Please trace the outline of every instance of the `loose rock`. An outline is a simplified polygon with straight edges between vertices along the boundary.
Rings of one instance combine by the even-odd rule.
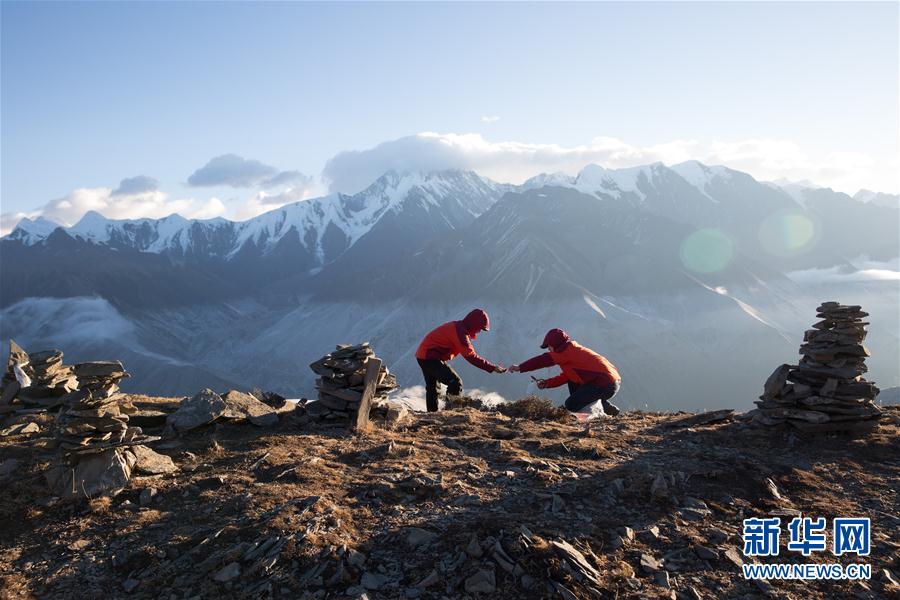
[[[465,591],[469,593],[491,593],[495,592],[496,588],[495,572],[491,570],[481,569],[469,577],[465,581]]]
[[[220,582],[228,582],[240,576],[241,572],[240,564],[236,562],[231,562],[222,568],[213,575],[213,580]]]
[[[204,389],[191,398],[183,401],[176,412],[167,417],[167,425],[177,432],[183,432],[211,423],[221,416],[227,410],[227,405],[221,397],[210,389]]]

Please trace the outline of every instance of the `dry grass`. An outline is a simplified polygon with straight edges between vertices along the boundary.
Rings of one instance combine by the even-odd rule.
[[[445,410],[460,411],[466,409],[473,409],[486,412],[497,412],[507,417],[525,419],[538,422],[570,423],[578,420],[567,409],[553,405],[551,401],[545,398],[532,395],[512,402],[501,402],[491,405],[484,403],[481,399],[467,396],[447,396],[445,400]]]
[[[513,402],[497,404],[496,410],[507,417],[520,418],[536,421],[549,421],[563,423],[576,421],[576,418],[567,409],[553,405],[550,400],[532,395]]]
[[[444,410],[457,410],[469,408],[480,410],[488,410],[488,406],[483,403],[481,399],[462,395],[456,396],[448,395],[445,399]]]

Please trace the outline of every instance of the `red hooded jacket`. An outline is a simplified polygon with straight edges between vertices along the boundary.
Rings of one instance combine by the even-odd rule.
[[[521,363],[519,367],[521,372],[526,372],[557,365],[562,369],[562,373],[546,381],[546,387],[551,388],[560,386],[566,383],[587,384],[604,387],[622,379],[612,363],[603,356],[571,340],[563,330],[552,329],[545,338],[542,348],[549,348],[550,351]]]
[[[490,325],[487,313],[481,309],[474,309],[461,320],[444,323],[427,334],[420,344],[416,352],[416,359],[448,361],[460,354],[474,366],[491,373],[497,369],[496,365],[479,356],[475,351],[471,342],[479,332],[489,330]]]

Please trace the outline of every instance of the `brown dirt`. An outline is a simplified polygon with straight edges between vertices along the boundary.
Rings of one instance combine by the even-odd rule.
[[[889,421],[863,440],[834,436],[804,439],[731,421],[688,429],[667,426],[682,416],[632,412],[588,425],[556,419],[531,398],[510,412],[465,408],[418,415],[394,430],[377,427],[358,437],[312,422],[301,410],[283,415],[278,426],[268,429],[224,423],[189,432],[156,450],[171,455],[182,471],[170,476],[138,477],[118,497],[55,505],[48,497],[42,473],[54,456],[49,437],[52,415],[38,415],[41,433],[0,438],[0,460],[16,458],[22,466],[4,482],[0,516],[0,598],[82,598],[135,596],[141,598],[239,597],[328,598],[359,597],[363,572],[382,589],[366,591],[369,598],[401,598],[434,571],[436,583],[418,590],[420,598],[522,598],[563,597],[554,582],[579,598],[665,598],[673,594],[640,567],[641,552],[665,561],[672,589],[686,595],[692,587],[704,597],[757,597],[764,593],[724,557],[724,549],[741,546],[741,519],[789,507],[812,517],[869,516],[873,525],[872,554],[873,578],[867,582],[771,582],[771,594],[789,598],[896,597],[880,570],[898,573],[900,482],[899,407],[888,407]],[[561,556],[552,542],[572,543],[599,574],[599,583],[591,584]],[[465,580],[481,569],[495,573],[496,592],[465,592]],[[783,550],[779,562],[856,562],[822,552],[807,559]],[[711,512],[691,521],[680,509],[688,496],[705,501]],[[134,397],[137,406],[171,411],[178,400]],[[410,526],[437,534],[418,548],[409,547]],[[669,493],[653,499],[650,484],[659,473],[669,477]],[[226,583],[212,577],[232,561],[240,564],[240,575]],[[702,561],[693,550],[698,543],[716,550],[720,558]],[[142,489],[156,488],[156,502],[138,509]],[[764,479],[772,478],[784,498],[778,501],[765,490]],[[622,526],[633,528],[636,537],[615,548]],[[245,558],[256,543],[273,544],[259,557]],[[465,554],[474,536],[481,551]]]

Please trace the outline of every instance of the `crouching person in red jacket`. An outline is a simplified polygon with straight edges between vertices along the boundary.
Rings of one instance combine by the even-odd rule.
[[[608,401],[619,391],[621,379],[617,370],[605,357],[571,340],[567,333],[560,329],[552,329],[546,334],[541,348],[550,351],[517,365],[511,365],[509,372],[526,372],[557,365],[562,368],[562,373],[547,380],[538,380],[537,387],[541,389],[558,387],[567,382],[570,395],[565,402],[565,407],[572,412],[579,412],[587,406],[599,400],[607,414],[614,416],[620,413],[620,409]]]
[[[420,344],[416,352],[416,357],[424,375],[426,391],[426,405],[429,412],[438,411],[438,396],[437,385],[439,381],[447,386],[447,395],[459,395],[462,390],[462,381],[458,375],[446,362],[461,354],[468,362],[485,371],[502,373],[507,371],[503,366],[493,364],[476,353],[471,342],[482,331],[489,331],[490,325],[487,313],[481,309],[474,309],[461,320],[444,323],[427,334]]]

